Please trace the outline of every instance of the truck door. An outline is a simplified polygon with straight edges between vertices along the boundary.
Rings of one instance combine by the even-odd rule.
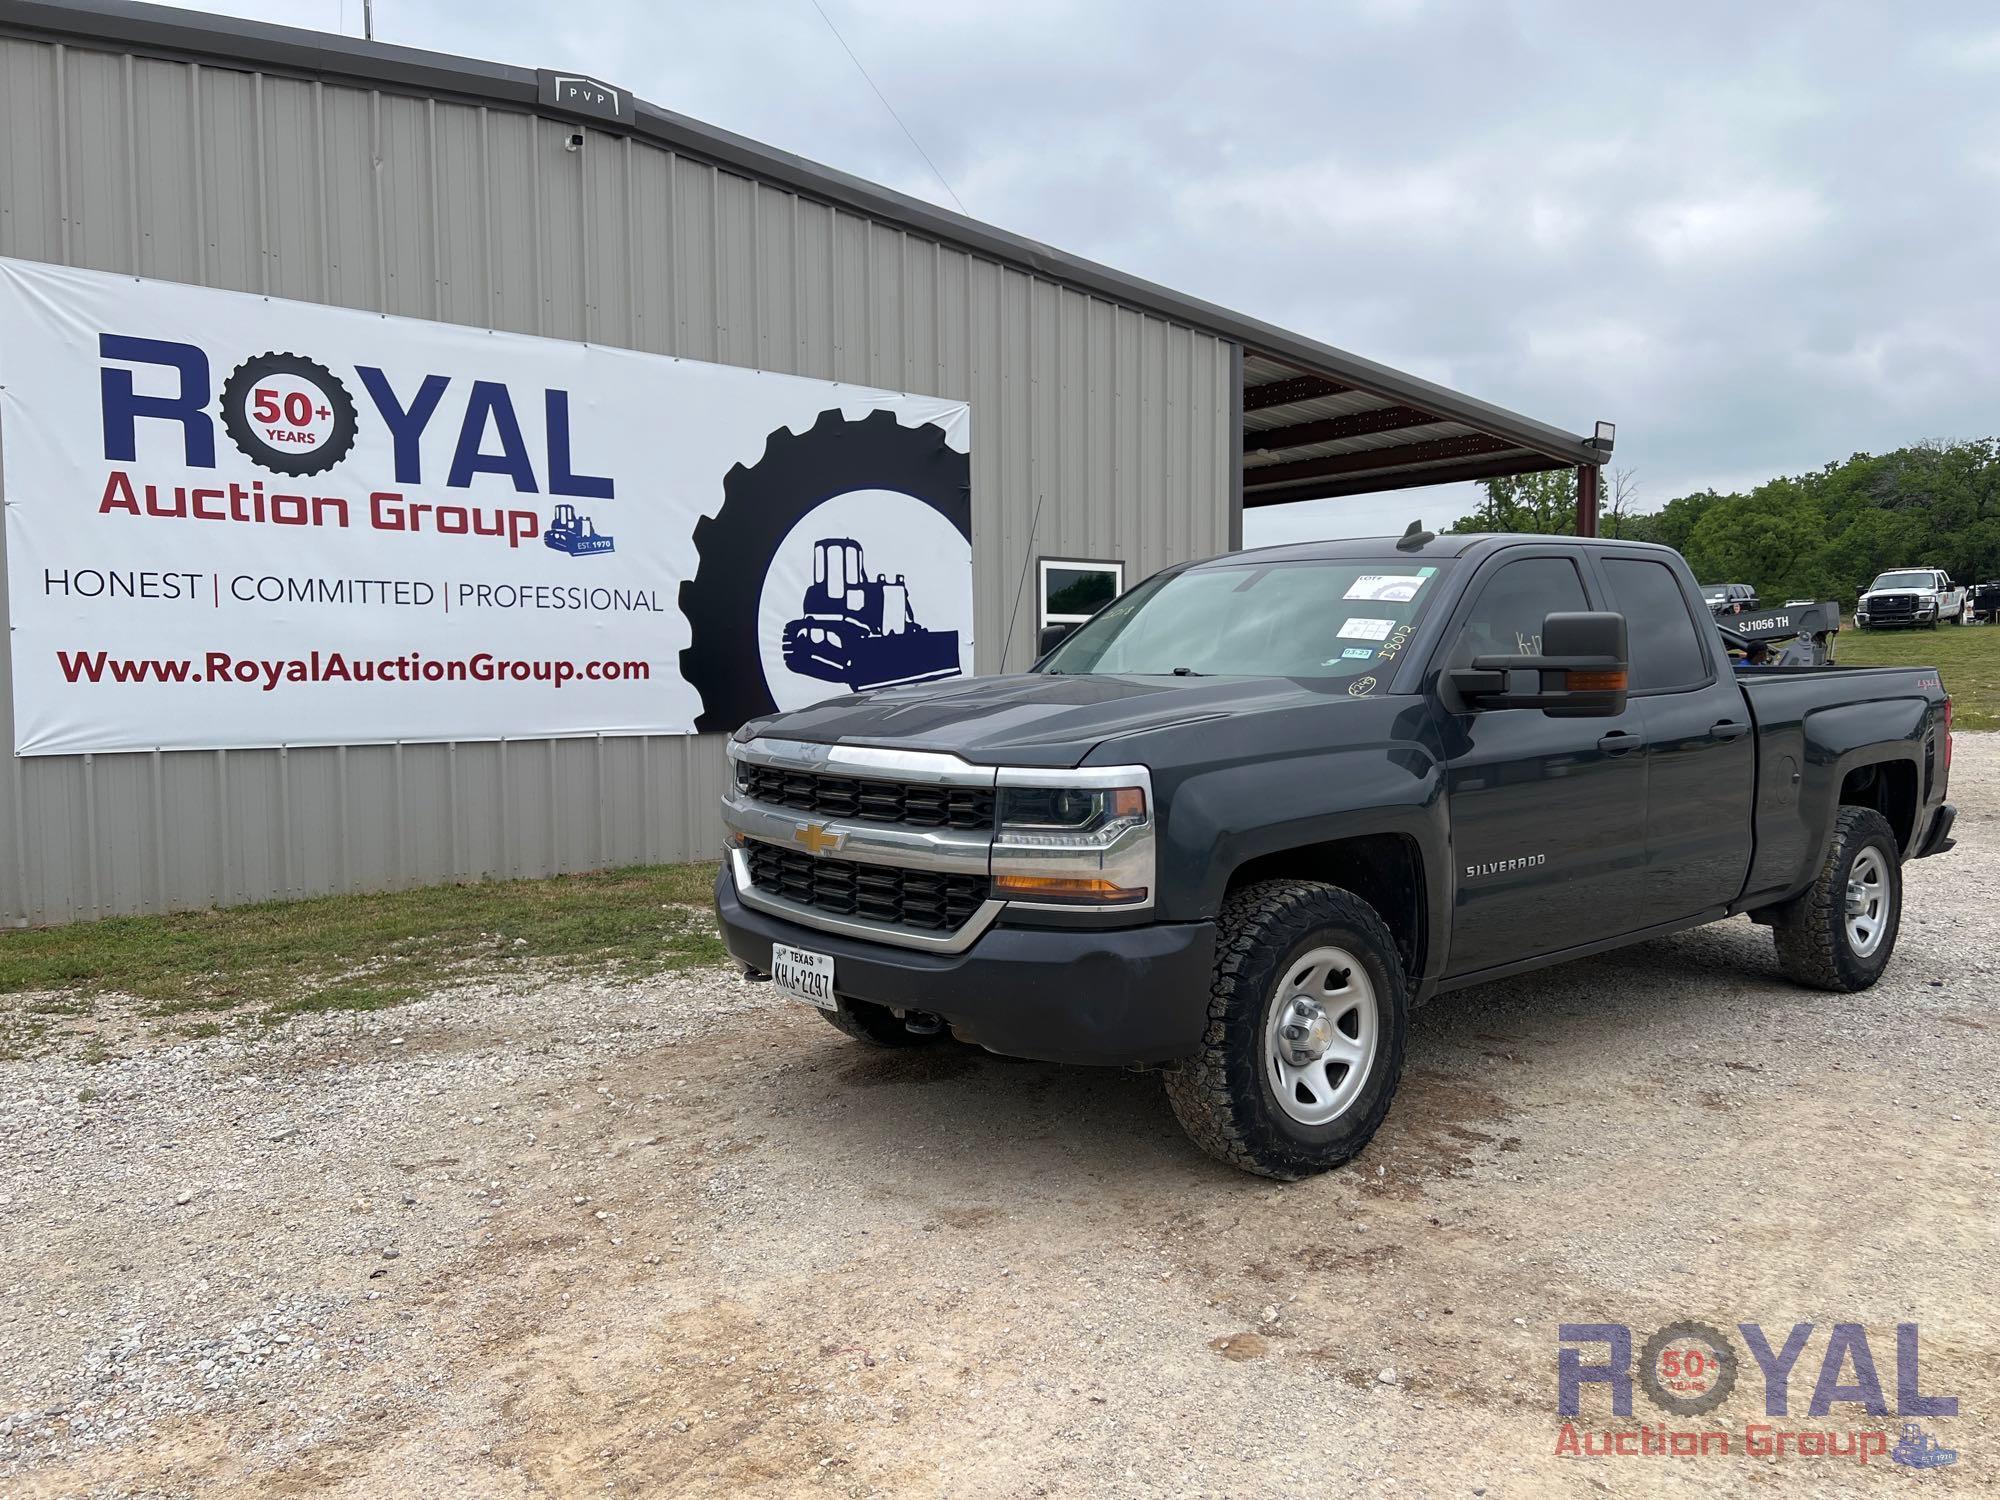
[[[1956,624],[1964,624],[1966,619],[1964,591],[1945,572],[1938,573],[1939,594],[1938,619],[1942,621],[1948,618]]]
[[[1741,894],[1751,860],[1756,748],[1748,709],[1713,628],[1700,628],[1676,571],[1655,557],[1604,551],[1596,559],[1611,607],[1627,615],[1631,662],[1629,705],[1640,717],[1649,765],[1644,902],[1654,922],[1672,921],[1726,905]]]
[[[1637,900],[1645,861],[1646,755],[1637,711],[1606,718],[1557,718],[1532,708],[1453,713],[1439,704],[1455,887],[1448,974],[1464,974],[1623,934],[1651,923]],[[1594,609],[1574,550],[1541,552],[1525,548],[1501,553],[1474,579],[1433,661],[1434,669],[1467,665],[1481,655],[1535,654],[1546,613]]]

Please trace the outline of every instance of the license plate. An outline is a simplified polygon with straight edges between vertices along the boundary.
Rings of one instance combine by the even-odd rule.
[[[838,1008],[833,993],[834,963],[831,956],[782,944],[772,944],[771,979],[779,989],[795,998],[829,1012]]]

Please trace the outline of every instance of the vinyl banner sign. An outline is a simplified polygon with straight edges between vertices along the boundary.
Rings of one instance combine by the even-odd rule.
[[[732,730],[747,718],[844,693],[969,673],[974,658],[967,404],[690,361],[0,258],[0,402],[16,751],[25,754]]]

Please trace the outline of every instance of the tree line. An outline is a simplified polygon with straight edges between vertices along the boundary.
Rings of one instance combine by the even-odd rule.
[[[1944,567],[1959,583],[2000,579],[2000,440],[1919,443],[1881,455],[1859,454],[1811,473],[1773,478],[1745,492],[1702,491],[1674,498],[1651,512],[1636,509],[1637,487],[1629,473],[1607,472],[1600,504],[1600,534],[1673,546],[1684,554],[1702,583],[1753,583],[1763,599],[1837,598],[1849,605],[1879,572],[1896,567]],[[1575,529],[1575,474],[1571,469],[1485,480],[1482,505],[1451,528],[1457,532],[1497,531],[1572,535]]]

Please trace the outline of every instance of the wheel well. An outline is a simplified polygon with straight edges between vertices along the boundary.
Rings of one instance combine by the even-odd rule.
[[[1328,882],[1353,892],[1374,907],[1394,936],[1406,973],[1414,977],[1422,972],[1425,916],[1422,856],[1414,840],[1401,834],[1376,834],[1310,845],[1258,857],[1235,869],[1228,884],[1231,890],[1255,882],[1274,879],[1308,879]]]
[[[1903,761],[1886,761],[1856,767],[1848,772],[1842,783],[1839,804],[1874,808],[1887,819],[1895,833],[1901,853],[1908,854],[1914,833],[1918,805],[1917,770],[1913,764]]]

